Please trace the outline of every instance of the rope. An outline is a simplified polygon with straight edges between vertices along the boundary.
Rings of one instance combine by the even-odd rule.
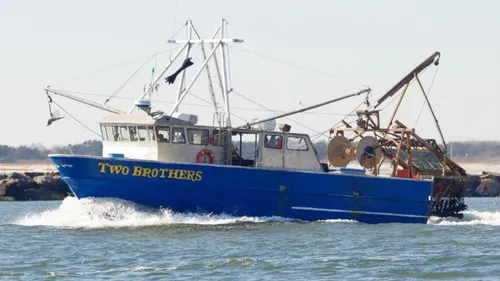
[[[305,70],[331,78],[335,78],[335,79],[347,81],[350,83],[363,86],[363,87],[368,88],[368,86],[358,83],[354,82],[338,77],[333,76],[305,67],[296,65],[277,59],[267,56],[258,53],[252,50],[247,50],[243,48],[236,48],[252,54],[258,58],[258,60],[269,73],[272,74],[265,62],[261,58],[267,58],[281,63],[290,66],[298,68]],[[308,126],[294,120],[288,117],[284,118],[314,132],[324,136],[325,135],[312,128]],[[277,113],[276,111],[271,110],[268,108],[232,90],[232,92],[247,100],[259,106],[272,112]],[[280,87],[286,92],[286,88],[283,82],[279,80]],[[232,24],[230,28],[235,28]],[[227,48],[227,49],[229,53],[229,48]],[[272,76],[274,75],[269,75]]]
[[[427,97],[428,99],[431,93],[431,90],[435,80],[437,74],[439,69],[439,64],[436,68],[436,71],[435,71],[429,87],[427,93]],[[427,102],[425,99],[422,105],[416,121],[415,122],[414,128],[415,128],[421,116],[424,107]]]
[[[157,40],[157,52],[159,52],[160,44],[160,40],[161,30],[159,27],[158,31]],[[151,74],[151,81],[152,81],[154,73],[155,68],[156,70],[158,58],[156,56],[155,58],[154,67]],[[159,26],[161,26],[161,21],[162,9],[158,9],[159,15]],[[174,23],[172,34],[175,32],[175,25]],[[158,3],[158,4],[161,4],[161,0],[159,0]],[[160,6],[162,5],[158,5]]]
[[[399,93],[395,96],[393,96],[389,102],[381,109],[379,110],[382,111],[395,101],[403,92],[404,91],[399,91]],[[415,80],[414,79],[410,81],[408,87],[409,88]],[[424,74],[427,70],[429,68],[424,69],[421,73],[422,74]]]
[[[288,111],[273,109],[252,108],[248,107],[232,107],[232,109],[252,111],[262,111],[269,112],[269,111],[277,113],[283,113]],[[82,92],[63,90],[57,90],[59,92],[77,95],[91,96],[102,97],[107,97],[107,95],[102,94]],[[349,115],[349,113],[340,113],[318,112],[302,112],[301,114],[323,115],[328,116],[342,116]],[[195,103],[183,103],[183,105],[203,107],[212,107],[213,104],[210,101],[210,105],[199,104]],[[151,100],[151,102],[158,103],[175,104],[175,102],[159,100]],[[136,98],[128,97],[114,97],[115,99],[130,100],[136,100]],[[205,102],[207,101],[197,96],[196,97]],[[350,114],[350,116],[357,116],[354,114]],[[192,94],[191,90],[189,93]]]
[[[195,97],[199,99],[200,99],[200,100],[212,105],[212,102],[206,100],[202,98],[190,91],[189,90],[189,94],[190,94]],[[246,123],[250,122],[244,118],[241,117],[233,113],[229,113],[232,114],[230,115],[237,118],[245,122]],[[218,105],[217,106],[219,109],[224,110],[223,108]]]
[[[252,50],[248,50],[244,48],[238,47],[236,47],[236,48],[245,52],[247,52],[259,57],[268,59],[280,63],[296,68],[304,70],[323,76],[352,84],[359,86],[366,87],[364,88],[369,88],[368,86],[361,83],[343,78],[338,76],[334,76],[323,72],[299,65],[290,63],[283,60],[258,53]],[[241,33],[239,28],[235,27],[233,23],[230,27],[236,30],[240,33]]]
[[[62,81],[66,83],[75,81],[84,78],[89,77],[94,75],[112,70],[120,67],[140,61],[141,61],[147,58],[154,57],[167,52],[171,50],[164,50],[154,54],[143,56],[139,58],[119,64],[114,66],[99,70],[95,71],[79,76],[73,78],[65,81]],[[176,49],[180,49],[181,47],[180,45],[179,47],[175,47],[174,50]]]
[[[91,129],[80,121],[75,117],[72,115],[56,102],[53,100],[51,101],[55,104],[63,111],[77,122],[88,130],[96,135],[101,139],[102,138],[101,134],[98,133]]]
[[[296,64],[291,63],[277,58],[275,58],[245,49],[240,47],[235,47],[238,49],[252,54],[256,56],[268,59],[288,66],[311,72],[312,73],[341,81],[346,82],[351,84],[367,88],[370,87],[366,85],[355,81],[350,80],[337,76],[336,76],[316,70],[308,67]]]
[[[104,103],[104,105],[117,95],[119,91],[121,91],[130,80],[150,61],[153,57],[151,57],[139,67],[124,83],[111,95],[108,97]]]
[[[175,27],[177,19],[177,13],[179,0],[177,0],[176,3],[176,5],[174,11],[174,18],[173,23],[172,32],[174,35],[172,37],[176,35],[178,33],[176,32],[175,31]],[[171,62],[172,60],[172,51],[173,51],[171,47],[170,53],[170,57],[169,58]]]

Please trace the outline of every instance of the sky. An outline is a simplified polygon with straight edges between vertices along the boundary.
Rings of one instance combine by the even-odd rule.
[[[431,66],[422,74],[421,79],[447,141],[476,140],[500,140],[500,133],[495,122],[499,119],[500,57],[499,17],[500,1],[363,0],[339,1],[328,0],[320,1],[260,0],[246,1],[212,0],[114,0],[103,1],[31,0],[0,0],[0,32],[2,39],[0,46],[0,122],[2,129],[0,144],[13,145],[27,145],[35,143],[46,145],[76,143],[97,137],[79,122],[95,131],[99,131],[98,122],[109,113],[56,96],[52,97],[67,113],[58,109],[65,118],[46,127],[49,114],[44,87],[82,93],[77,96],[102,103],[106,98],[120,89],[108,105],[127,110],[142,93],[143,86],[150,81],[152,68],[161,69],[175,53],[178,45],[167,44],[166,40],[179,30],[174,38],[184,39],[183,24],[190,18],[202,37],[210,37],[223,17],[228,20],[228,36],[246,40],[244,44],[231,44],[230,53],[231,86],[235,91],[230,95],[233,125],[240,125],[253,118],[264,118],[282,112],[317,103],[370,87],[372,102],[382,95],[410,71],[435,51],[442,52],[439,67]],[[292,124],[292,131],[309,133],[313,137],[333,126],[364,100],[362,96],[277,121]],[[396,118],[414,129],[425,138],[440,138],[417,84],[412,83]],[[201,124],[212,124],[214,110],[210,105],[206,74],[202,73],[201,78],[181,105],[181,111],[198,115]],[[169,85],[161,81],[159,91],[153,95],[154,107],[169,113],[179,84]],[[191,79],[202,62],[199,48],[194,48],[193,65],[186,73]],[[382,112],[384,125],[396,103],[391,102]],[[169,72],[175,71],[179,65],[174,65]],[[127,81],[142,66],[141,70]]]

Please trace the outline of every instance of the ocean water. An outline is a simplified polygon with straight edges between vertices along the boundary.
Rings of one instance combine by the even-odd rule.
[[[68,198],[57,202],[0,202],[0,240],[0,279],[13,280],[392,280],[500,280],[500,198],[467,199],[469,208],[463,220],[450,219],[430,221],[427,225],[393,224],[371,225],[339,220],[312,222],[293,221],[280,218],[261,218],[187,214],[177,214],[166,211],[152,211],[124,201]]]

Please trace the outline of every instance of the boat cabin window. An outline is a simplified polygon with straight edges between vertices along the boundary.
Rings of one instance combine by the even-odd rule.
[[[100,126],[102,139],[103,140],[105,141],[108,140],[106,129],[106,126],[102,126],[102,125]]]
[[[107,136],[107,140],[109,141],[113,141],[114,139],[114,135],[112,130],[112,126],[106,125],[108,126],[104,126]]]
[[[282,149],[282,141],[283,137],[279,135],[275,135],[267,134],[265,136],[264,143],[264,147],[268,148],[277,149]]]
[[[167,143],[170,142],[170,127],[166,126],[156,126],[156,134],[159,142]]]
[[[130,139],[128,128],[125,126],[119,126],[120,130],[121,140],[125,141],[129,141]]]
[[[120,133],[120,127],[116,126],[106,125],[101,125],[100,127],[101,129],[102,139],[106,141],[122,141],[122,137]],[[127,127],[122,127],[122,131],[127,131]],[[125,136],[129,136],[128,134],[125,134]],[[127,138],[128,141],[128,137]]]
[[[205,129],[194,129],[188,128],[187,130],[188,140],[189,144],[204,145],[208,145],[209,141],[209,131]]]
[[[145,126],[138,126],[137,129],[138,129],[138,133],[139,141],[148,141],[150,140],[148,134],[147,127]]]
[[[149,137],[149,140],[153,141],[157,140],[156,139],[153,127],[152,126],[148,126],[147,128]]]
[[[120,134],[119,128],[118,126],[114,126],[112,127],[113,139],[115,141],[121,141],[122,139],[121,135]]]
[[[133,141],[138,141],[137,128],[134,126],[129,126],[128,129],[129,127],[130,140]]]
[[[184,128],[178,127],[173,127],[172,130],[173,139],[172,142],[175,143],[185,143],[185,137]]]
[[[209,137],[209,143],[213,145],[214,146],[223,146],[224,144],[224,139],[227,138],[228,134],[228,132],[226,131],[221,131],[216,129],[212,131],[213,135]]]
[[[289,136],[287,138],[286,148],[289,150],[303,151],[307,151],[308,149],[308,147],[306,141],[303,137],[299,137]]]

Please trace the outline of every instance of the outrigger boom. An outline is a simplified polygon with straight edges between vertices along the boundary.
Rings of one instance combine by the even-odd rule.
[[[288,112],[271,117],[253,122],[248,123],[239,127],[236,127],[236,129],[241,128],[249,128],[254,125],[277,119],[304,112],[320,107],[336,102],[353,97],[358,96],[365,93],[370,93],[372,89],[368,88],[367,88],[354,93],[333,99],[320,103],[306,107],[296,110]]]

